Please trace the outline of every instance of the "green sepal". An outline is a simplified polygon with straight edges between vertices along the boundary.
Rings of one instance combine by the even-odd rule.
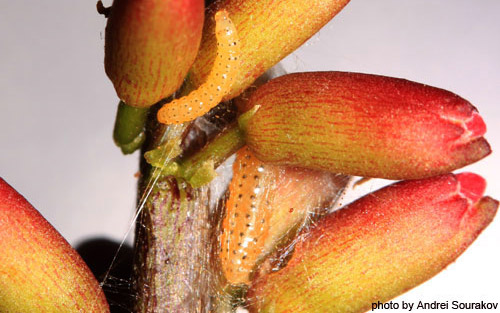
[[[146,137],[144,132],[145,124],[149,110],[149,108],[139,108],[130,106],[120,100],[118,107],[113,134],[113,138],[116,145],[121,149],[124,154],[130,154],[132,153],[141,147]]]

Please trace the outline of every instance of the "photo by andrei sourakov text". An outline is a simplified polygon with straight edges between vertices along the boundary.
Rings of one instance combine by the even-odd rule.
[[[390,301],[391,302],[381,303],[383,302],[372,303],[372,311],[379,310],[395,310],[400,309],[409,311],[422,309],[421,310],[431,309],[440,310],[452,309],[457,310],[496,310],[498,307],[498,302],[488,302],[484,301],[476,302],[462,302],[454,300],[455,301],[437,302],[438,301],[431,302],[427,302],[419,301],[418,303],[408,302],[402,301],[401,303]]]

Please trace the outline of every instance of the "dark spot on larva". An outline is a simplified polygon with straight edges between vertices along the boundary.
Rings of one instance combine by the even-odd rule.
[[[247,257],[247,255],[243,255],[242,258],[242,259],[246,259]]]
[[[252,216],[250,214],[246,214],[246,218],[250,218]]]
[[[234,217],[238,217],[240,215],[238,213],[234,213]]]
[[[247,175],[245,173],[243,176],[242,174],[242,179],[246,179],[247,177]]]
[[[239,194],[238,197],[240,200],[243,196],[243,194]]]
[[[243,237],[244,235],[244,233],[242,232],[240,232],[240,237]],[[229,240],[228,241],[229,243]]]
[[[236,250],[235,250],[233,250],[233,254],[235,254],[236,256],[237,252]]]
[[[246,227],[250,227],[252,224],[251,223],[247,223],[246,226]]]
[[[289,211],[289,213],[293,213],[294,209],[295,208],[290,208]]]
[[[261,219],[261,223],[264,224],[265,223],[265,219]]]

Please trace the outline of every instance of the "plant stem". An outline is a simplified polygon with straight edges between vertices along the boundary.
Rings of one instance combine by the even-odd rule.
[[[139,259],[136,264],[138,301],[136,305],[136,312],[207,312],[210,305],[210,290],[215,281],[210,270],[211,245],[206,244],[210,241],[210,234],[208,198],[207,188],[193,189],[184,182],[169,177],[159,180],[155,185],[147,201],[138,226],[138,243],[136,247]]]
[[[146,198],[144,206],[138,220],[136,230],[136,257],[134,269],[135,279],[134,284],[136,295],[135,312],[156,312],[209,312],[228,313],[231,309],[224,294],[217,263],[214,257],[215,253],[217,231],[222,215],[216,210],[211,210],[209,206],[209,186],[194,188],[182,178],[157,174],[158,169],[142,169],[147,178],[144,183],[150,185],[142,188]],[[181,162],[183,169],[191,169],[217,154],[212,164],[218,164],[231,154],[239,140],[237,126],[226,131],[194,156]],[[175,155],[186,125],[180,126],[168,126],[165,132],[157,137],[153,146],[161,144],[170,149],[164,149],[170,154]],[[148,132],[155,133],[158,125],[154,123],[148,127]]]

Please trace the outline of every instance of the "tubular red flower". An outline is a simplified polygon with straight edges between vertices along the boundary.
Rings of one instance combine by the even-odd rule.
[[[204,18],[204,0],[115,0],[112,5],[106,29],[105,48],[105,71],[113,83],[119,98],[129,105],[139,107],[149,107],[164,98],[169,96],[179,88],[183,81],[197,54],[200,42]]]
[[[430,179],[400,182],[370,194],[321,220],[308,232],[304,232],[297,241],[294,254],[286,267],[275,273],[260,275],[250,289],[252,312],[361,312],[369,310],[372,302],[385,302],[434,276],[457,258],[492,220],[497,211],[498,201],[482,196],[486,182],[478,175],[467,173],[457,175],[450,174]]]
[[[291,74],[277,78],[258,88],[249,100],[251,104],[260,106],[257,112],[247,124],[245,129],[247,142],[259,159],[270,163],[305,167],[368,177],[376,177],[392,179],[412,179],[428,177],[446,173],[481,159],[491,152],[489,145],[482,136],[486,130],[486,126],[474,107],[467,101],[448,91],[401,79],[366,74],[337,72],[315,72]]]
[[[109,312],[109,308],[103,293],[97,281],[84,262],[77,253],[51,225],[18,193],[0,177],[0,312]]]

